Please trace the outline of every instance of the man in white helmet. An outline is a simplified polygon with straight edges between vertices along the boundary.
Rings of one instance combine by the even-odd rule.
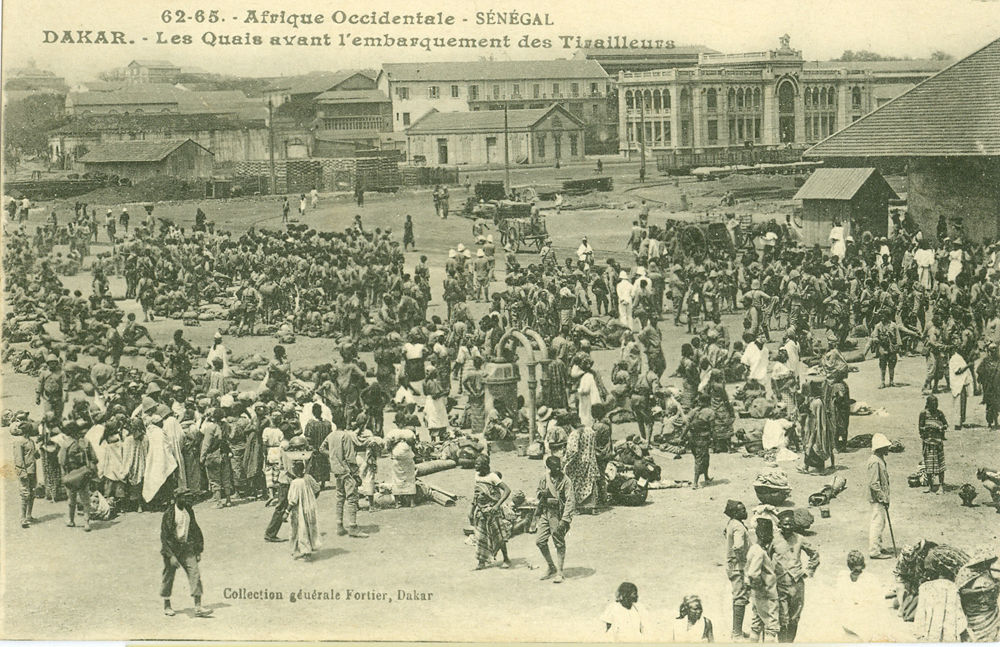
[[[872,439],[872,454],[867,463],[868,493],[871,506],[871,517],[869,533],[869,557],[873,559],[886,559],[892,556],[892,552],[882,548],[882,537],[888,523],[888,512],[890,497],[889,479],[885,457],[891,444],[885,435],[877,432]]]

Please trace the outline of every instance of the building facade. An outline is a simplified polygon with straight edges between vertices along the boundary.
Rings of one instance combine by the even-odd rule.
[[[443,112],[471,112],[507,109],[511,111],[547,109],[556,102],[586,125],[586,137],[591,144],[614,138],[616,126],[608,101],[611,79],[595,60],[551,60],[546,61],[478,61],[466,62],[385,64],[378,80],[378,87],[392,100],[393,130],[399,140],[405,142],[405,132],[414,123],[432,110]]]
[[[315,124],[316,154],[324,157],[349,156],[358,150],[382,149],[384,143],[392,147],[392,106],[388,97],[379,90],[327,91],[313,99],[317,106],[317,115]]]
[[[119,70],[118,75],[120,79],[130,83],[173,83],[175,79],[181,72],[181,68],[166,60],[133,60],[125,67]]]
[[[420,119],[407,130],[407,151],[410,161],[432,165],[503,165],[505,161],[504,137],[506,133],[507,145],[506,156],[511,164],[532,164],[584,159],[585,151],[585,125],[581,120],[557,103],[546,109],[507,110],[506,125],[504,111],[490,111],[441,113],[433,111]]]
[[[701,53],[696,67],[618,73],[619,152],[624,156],[639,151],[644,143],[646,151],[667,150],[690,152],[741,147],[803,147],[819,141],[849,125],[891,98],[892,91],[899,94],[945,67],[948,61],[817,62],[804,60],[800,50],[791,49],[789,36],[783,36],[777,50],[736,54]]]

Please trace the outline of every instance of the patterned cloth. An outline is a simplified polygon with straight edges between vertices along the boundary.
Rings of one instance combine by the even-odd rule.
[[[471,515],[471,520],[476,529],[476,555],[479,562],[484,563],[491,561],[504,543],[510,538],[512,525],[500,509],[489,511],[500,499],[502,495],[502,491],[500,487],[501,479],[496,473],[491,473],[484,477],[476,476],[474,499]]]
[[[576,500],[579,505],[586,501],[591,495],[599,477],[596,454],[596,435],[593,429],[589,427],[575,428],[568,436],[565,458],[565,473],[572,483]]]

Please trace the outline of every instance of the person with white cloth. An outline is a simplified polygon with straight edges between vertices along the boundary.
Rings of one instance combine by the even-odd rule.
[[[965,423],[968,397],[973,385],[972,370],[960,353],[954,352],[949,361],[950,387],[953,398],[955,429],[960,430]]]
[[[949,283],[954,283],[963,270],[963,259],[964,253],[959,241],[952,243],[952,249],[948,252],[949,264],[947,279]]]
[[[918,269],[919,284],[925,289],[929,290],[932,286],[933,267],[935,260],[935,254],[926,240],[922,239],[918,242],[918,248],[914,253],[914,260]]]
[[[844,228],[839,221],[835,221],[829,235],[829,239],[831,243],[830,255],[837,256],[842,262],[846,254],[846,244]]]
[[[213,366],[213,360],[217,357],[221,358],[223,363],[222,370],[224,377],[231,377],[231,371],[228,362],[228,351],[226,347],[222,342],[223,338],[221,332],[216,331],[214,335],[212,348],[209,351],[205,363],[206,368],[211,370]]]
[[[740,361],[749,368],[747,381],[754,380],[764,387],[766,392],[770,395],[772,391],[770,383],[768,379],[769,352],[766,346],[766,340],[762,332],[755,340],[748,342]]]
[[[633,330],[633,319],[632,315],[633,301],[633,284],[629,281],[628,274],[624,271],[620,271],[619,276],[619,282],[616,287],[616,291],[618,298],[620,323],[629,330]]]
[[[581,243],[576,252],[579,261],[584,263],[590,268],[593,264],[594,252],[593,248],[589,245],[587,237],[583,237]]]

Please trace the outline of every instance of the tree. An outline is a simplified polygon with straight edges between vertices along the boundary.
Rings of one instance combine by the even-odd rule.
[[[942,50],[935,50],[931,55],[930,59],[935,60],[947,61],[955,59],[953,58],[955,57],[951,54]]]
[[[898,57],[886,56],[866,50],[853,51],[851,50],[845,50],[840,58],[834,60],[845,62],[850,62],[854,61],[865,62],[904,60],[903,58]]]
[[[50,132],[64,125],[69,121],[65,114],[65,94],[35,94],[10,103],[5,110],[3,125],[3,133],[4,147],[8,153],[18,150],[23,156],[44,155],[48,150],[48,136]]]

